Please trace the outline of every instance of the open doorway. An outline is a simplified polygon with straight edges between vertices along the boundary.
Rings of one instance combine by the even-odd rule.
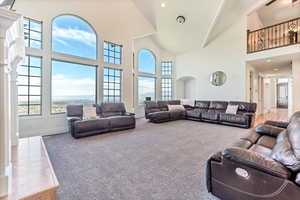
[[[285,78],[280,78],[278,79],[277,80],[277,108],[288,109],[289,105],[289,79]]]

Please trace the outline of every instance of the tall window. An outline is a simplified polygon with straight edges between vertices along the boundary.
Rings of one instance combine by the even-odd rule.
[[[96,34],[92,27],[86,22],[80,18],[75,16],[67,15],[57,17],[53,20],[52,27],[52,50],[56,52],[61,53],[92,59],[96,59],[97,55],[97,39]]]
[[[164,61],[162,62],[161,63],[161,74],[164,75],[172,75],[172,62],[170,61]]]
[[[41,115],[41,82],[42,74],[41,70],[42,66],[42,57],[26,56],[26,64],[24,65],[19,66],[17,70],[18,76],[18,114],[22,116],[35,115]]]
[[[138,64],[139,72],[151,74],[155,74],[156,72],[156,60],[154,54],[150,51],[146,49],[143,49],[139,51],[138,60]]]
[[[24,32],[25,46],[31,48],[41,49],[42,47],[42,22],[28,18],[24,18]]]
[[[161,92],[162,92],[161,96],[162,100],[171,100],[172,98],[172,78],[162,78],[161,81]]]
[[[64,107],[68,104],[91,104],[95,103],[96,99],[96,66],[91,66],[59,61],[53,60],[52,63],[52,113],[62,113],[66,111]]]
[[[114,44],[110,42],[105,41],[104,44],[104,62],[114,64],[119,65],[121,64],[122,52],[122,46],[120,45]]]
[[[103,101],[106,102],[114,103],[122,101],[121,100],[121,84],[122,72],[121,70],[105,67],[104,70],[104,74],[103,93]]]
[[[152,99],[150,100],[155,100],[155,87],[156,79],[152,77],[148,77],[140,76],[138,78],[138,98],[139,104],[143,104],[144,100],[145,102],[146,97],[150,97]]]

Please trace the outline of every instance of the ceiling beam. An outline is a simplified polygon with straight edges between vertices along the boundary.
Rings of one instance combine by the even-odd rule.
[[[206,47],[209,42],[210,38],[215,27],[219,19],[224,7],[226,0],[222,0],[222,1],[216,12],[216,14],[209,28],[206,36],[202,44],[203,49],[205,47]]]

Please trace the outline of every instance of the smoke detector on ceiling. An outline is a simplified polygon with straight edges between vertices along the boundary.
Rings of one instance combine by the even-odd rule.
[[[186,20],[184,16],[178,16],[176,19],[176,21],[180,24],[184,24]]]

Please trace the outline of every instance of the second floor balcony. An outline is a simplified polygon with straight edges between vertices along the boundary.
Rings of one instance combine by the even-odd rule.
[[[270,26],[257,30],[247,32],[247,52],[248,54],[266,50],[283,47],[293,45],[300,44],[300,17],[295,19],[294,19]]]

